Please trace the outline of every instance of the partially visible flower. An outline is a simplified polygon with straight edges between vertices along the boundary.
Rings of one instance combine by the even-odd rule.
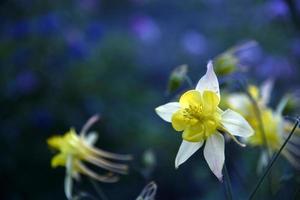
[[[252,146],[263,146],[267,145],[268,149],[272,154],[280,149],[281,146],[284,142],[288,134],[291,130],[291,124],[286,120],[282,117],[282,111],[286,105],[286,101],[282,101],[274,112],[268,105],[270,97],[273,86],[273,80],[268,80],[259,88],[251,84],[248,88],[248,92],[251,97],[257,103],[261,119],[261,123],[259,120],[254,106],[249,97],[244,93],[237,93],[228,95],[226,100],[226,104],[232,109],[240,113],[250,124],[254,128],[255,134],[247,139],[245,142]],[[297,149],[294,143],[300,144],[298,137],[294,135],[291,139],[287,146],[287,148],[282,151],[283,156],[295,167],[300,167],[300,163],[297,162],[295,155],[300,155],[300,149]],[[267,165],[268,161],[268,152],[264,151],[261,156],[259,165],[259,169]]]
[[[153,181],[151,182],[145,186],[145,187],[137,198],[136,200],[154,200],[156,195],[157,187],[156,183]]]
[[[153,44],[154,43],[159,39],[161,35],[161,31],[160,28],[154,19],[148,16],[135,16],[133,20],[131,26],[132,29],[135,34],[139,39],[145,43],[149,44]]]
[[[222,170],[225,158],[224,151],[224,136],[220,133],[227,133],[237,141],[234,136],[247,137],[251,136],[254,132],[248,123],[240,114],[229,109],[223,111],[218,107],[220,100],[219,83],[213,68],[212,62],[209,62],[207,66],[207,72],[199,81],[195,89],[187,91],[180,97],[179,102],[171,102],[156,108],[156,111],[159,116],[166,121],[172,123],[173,128],[177,131],[183,131],[182,136],[183,140],[175,160],[175,167],[177,168],[183,163],[192,155],[206,142],[204,149],[204,156],[210,168],[219,180],[222,180]]]
[[[121,161],[131,160],[131,156],[127,155],[121,155],[108,152],[94,147],[94,145],[98,137],[97,133],[93,132],[87,134],[88,129],[98,120],[98,116],[94,116],[85,124],[81,131],[79,135],[76,133],[75,129],[71,128],[65,135],[61,136],[53,136],[47,140],[48,146],[60,152],[52,158],[51,162],[51,166],[55,168],[59,166],[66,167],[65,189],[65,193],[68,199],[72,199],[72,178],[78,179],[81,174],[97,180],[102,182],[106,182],[110,183],[118,181],[118,176],[115,174],[127,174],[128,166],[124,164],[115,163],[107,159]],[[85,165],[84,162],[86,162],[101,168],[108,171],[108,174],[101,175],[95,172]]]
[[[214,58],[215,65],[214,66],[216,74],[222,76],[229,75],[237,71],[244,71],[248,66],[249,62],[244,61],[248,59],[253,60],[253,54],[254,50],[258,47],[258,45],[256,41],[250,41],[234,46],[228,49],[224,52]]]
[[[203,55],[207,47],[207,39],[201,34],[196,31],[188,31],[188,32],[184,34],[182,38],[182,42],[181,42],[184,49],[186,51],[191,54],[196,55]]]

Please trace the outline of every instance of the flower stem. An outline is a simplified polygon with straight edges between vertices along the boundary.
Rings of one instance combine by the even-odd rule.
[[[245,89],[247,95],[253,106],[254,111],[257,119],[259,123],[259,128],[262,134],[262,138],[263,142],[268,154],[268,162],[271,158],[271,154],[270,150],[266,136],[266,135],[262,118],[261,113],[259,106],[257,102],[248,91],[248,90]]]
[[[98,196],[99,196],[101,200],[108,200],[108,198],[104,193],[97,183],[93,180],[90,178],[89,179],[89,180],[93,186],[95,190],[96,191]]]
[[[288,142],[290,138],[291,138],[299,124],[300,120],[300,118],[298,117],[292,130],[289,134],[289,135],[279,150],[275,155],[267,167],[267,168],[264,173],[258,181],[255,187],[249,197],[249,200],[253,199],[260,186],[265,178],[269,173],[272,167],[277,160],[280,154]]]
[[[232,200],[233,198],[232,192],[232,188],[230,179],[226,165],[225,163],[224,165],[224,169],[225,181],[225,185],[226,195],[228,200]]]

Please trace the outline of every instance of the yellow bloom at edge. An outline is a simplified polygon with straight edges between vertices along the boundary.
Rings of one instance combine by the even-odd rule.
[[[108,152],[94,147],[94,145],[97,139],[97,133],[93,132],[86,134],[87,131],[93,123],[94,124],[98,119],[98,116],[94,116],[87,122],[80,133],[81,134],[76,133],[75,129],[71,128],[68,132],[63,135],[59,135],[50,137],[47,141],[49,147],[53,149],[58,151],[58,154],[53,157],[51,161],[51,166],[54,168],[59,166],[66,167],[65,192],[68,199],[72,199],[72,190],[71,192],[72,184],[72,178],[77,178],[78,180],[80,174],[84,175],[102,182],[107,182],[109,183],[118,181],[118,176],[115,174],[127,174],[128,169],[128,165],[112,162],[111,160],[125,161],[131,159],[131,155],[121,155]],[[102,170],[106,170],[108,173],[101,175],[95,172],[85,165],[85,162],[96,166],[102,168]]]
[[[273,153],[279,150],[293,126],[289,121],[285,120],[282,116],[282,111],[285,107],[285,103],[284,99],[277,107],[275,111],[268,107],[269,102],[273,85],[273,80],[268,80],[263,83],[261,87],[259,88],[251,84],[248,88],[248,92],[256,102],[258,106],[262,121],[263,134],[260,123],[255,112],[254,106],[247,95],[243,93],[238,93],[227,95],[227,98],[224,103],[229,107],[242,115],[249,123],[253,128],[255,132],[253,136],[247,138],[246,143],[252,146],[265,146],[265,139],[270,152]],[[300,138],[295,134],[290,140],[286,147],[282,152],[282,154],[295,168],[300,168],[300,164],[296,157],[300,154],[300,149],[296,147],[300,142]],[[266,166],[268,162],[268,153],[269,152],[265,151],[261,153],[260,162],[259,162],[261,166]],[[300,130],[297,128],[296,132]]]
[[[204,156],[211,170],[219,180],[222,180],[222,170],[225,158],[224,153],[224,136],[220,133],[227,133],[237,141],[234,136],[247,137],[251,136],[253,134],[253,130],[245,119],[240,114],[229,109],[222,111],[219,107],[220,100],[219,83],[213,68],[212,62],[209,62],[207,66],[207,72],[199,81],[195,89],[186,92],[180,97],[179,102],[171,102],[156,108],[156,113],[165,121],[172,123],[173,128],[177,131],[183,131],[182,138],[183,140],[176,157],[175,162],[175,167],[177,168],[199,149],[205,142],[204,152]]]

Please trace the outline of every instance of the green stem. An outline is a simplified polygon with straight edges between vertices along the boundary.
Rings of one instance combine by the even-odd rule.
[[[279,150],[275,155],[267,167],[267,168],[262,176],[257,183],[255,187],[249,197],[249,200],[253,199],[260,186],[265,178],[269,173],[272,167],[277,160],[280,154],[290,139],[294,133],[299,124],[300,118],[298,117],[296,122],[292,130],[287,138]]]
[[[249,90],[245,90],[247,95],[253,106],[254,111],[257,119],[259,123],[259,128],[262,134],[262,138],[264,145],[267,150],[268,156],[268,161],[269,161],[271,157],[271,153],[266,136],[266,135],[261,114],[261,112],[260,110],[257,102],[248,91]]]
[[[93,180],[89,178],[89,180],[93,186],[95,190],[97,193],[97,194],[100,198],[100,199],[104,200],[108,200],[108,198],[104,193],[97,183]]]
[[[230,178],[228,172],[226,165],[227,164],[224,164],[224,168],[225,182],[225,187],[227,198],[229,200],[233,200],[232,189]]]

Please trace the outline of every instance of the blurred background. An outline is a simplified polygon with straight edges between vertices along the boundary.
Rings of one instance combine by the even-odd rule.
[[[176,97],[176,92],[167,95],[166,90],[170,73],[178,65],[185,64],[189,65],[189,74],[194,84],[204,74],[208,60],[213,58],[232,46],[245,41],[256,40],[259,45],[239,54],[239,62],[248,67],[247,77],[249,82],[257,84],[270,77],[276,79],[276,88],[272,102],[277,103],[280,96],[287,92],[299,91],[300,41],[300,1],[286,0],[208,0],[176,0],[170,1],[148,0],[72,0],[56,1],[20,0],[1,0],[0,5],[0,121],[0,199],[18,200],[27,199],[64,199],[63,181],[65,172],[64,168],[51,169],[50,162],[53,152],[47,147],[46,139],[54,134],[62,134],[74,126],[78,131],[89,117],[99,112],[101,120],[92,128],[100,133],[97,147],[114,152],[134,154],[135,159],[130,166],[130,174],[121,178],[117,184],[98,183],[108,199],[135,199],[149,181],[154,180],[158,186],[157,199],[187,200],[202,199],[225,199],[224,188],[212,174],[203,158],[202,150],[197,152],[191,159],[177,170],[174,169],[174,160],[182,137],[155,114],[154,108]],[[226,145],[226,160],[231,177],[235,197],[239,199],[246,198],[257,179],[256,168],[258,149],[244,149],[232,143]],[[296,195],[300,184],[299,171],[296,171],[284,159],[278,171],[280,182],[275,186],[274,195],[278,198],[292,199]],[[82,182],[76,185],[76,189],[96,194],[89,181],[83,178]],[[185,91],[189,86],[185,83],[177,92]]]

